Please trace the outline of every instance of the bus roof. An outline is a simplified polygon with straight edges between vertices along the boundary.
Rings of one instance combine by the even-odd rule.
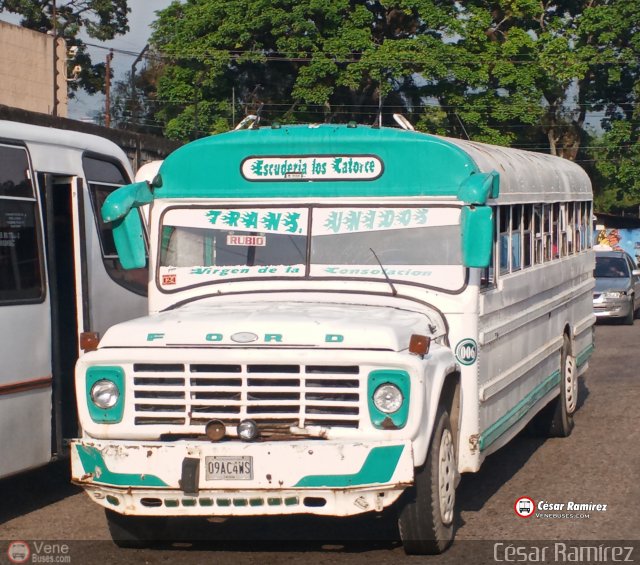
[[[591,183],[583,169],[570,161],[553,156],[392,128],[323,124],[267,127],[235,131],[198,140],[175,150],[162,164],[160,171],[162,186],[155,190],[154,198],[272,198],[422,196],[456,197],[462,183],[473,174],[497,172],[500,178],[500,201],[558,201],[591,198]]]
[[[104,153],[128,161],[124,152],[116,143],[96,135],[69,130],[60,129],[4,120],[0,120],[0,141],[20,141],[30,144],[40,144],[53,145],[64,148],[64,147],[99,153]]]

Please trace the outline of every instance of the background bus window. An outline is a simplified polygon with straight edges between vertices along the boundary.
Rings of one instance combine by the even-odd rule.
[[[42,275],[42,265],[37,226],[37,206],[29,173],[29,164],[26,151],[22,148],[0,145],[0,304],[7,304],[19,302],[40,302],[44,294]]]
[[[147,295],[148,275],[148,268],[124,270],[118,258],[112,233],[112,227],[110,223],[104,223],[100,211],[103,204],[108,195],[121,186],[130,182],[123,170],[116,163],[86,155],[83,158],[83,167],[87,181],[92,206],[97,225],[105,269],[111,278],[125,288],[141,295]]]

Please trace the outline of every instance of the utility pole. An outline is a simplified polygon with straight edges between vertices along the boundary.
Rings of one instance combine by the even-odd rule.
[[[53,64],[53,95],[52,116],[56,117],[58,113],[58,89],[57,56],[57,19],[56,0],[53,0],[52,7],[52,26],[53,48],[53,54],[52,58]]]
[[[106,57],[105,89],[105,125],[107,128],[111,127],[110,104],[110,94],[111,72],[111,62],[113,58],[113,50],[111,49]]]

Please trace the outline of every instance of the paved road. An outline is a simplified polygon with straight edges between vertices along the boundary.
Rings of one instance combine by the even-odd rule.
[[[635,546],[631,559],[640,563],[640,448],[639,406],[640,402],[640,320],[632,327],[599,324],[596,329],[597,348],[581,386],[581,405],[575,417],[576,425],[571,438],[542,440],[524,435],[486,460],[480,473],[463,476],[458,493],[460,516],[455,545],[443,556],[422,558],[404,556],[392,519],[321,520],[309,518],[231,521],[222,524],[194,521],[174,525],[174,534],[188,540],[150,550],[120,550],[110,542],[102,510],[68,482],[67,464],[63,463],[0,482],[0,563],[8,563],[6,549],[10,540],[27,540],[34,551],[34,539],[68,544],[68,555],[63,547],[51,548],[52,562],[61,562],[66,554],[76,564],[146,563],[285,564],[438,563],[493,563],[495,557],[517,559],[526,555],[505,553],[517,549],[526,552],[527,563],[541,556],[549,563],[559,560],[585,562],[574,558],[578,539],[593,547]],[[518,518],[512,509],[516,499],[526,495],[537,501],[607,504],[606,511],[577,512],[589,518]],[[46,548],[38,544],[38,557],[46,556]]]

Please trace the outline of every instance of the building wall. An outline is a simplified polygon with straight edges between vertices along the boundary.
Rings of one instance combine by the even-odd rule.
[[[0,104],[40,113],[53,114],[54,103],[53,36],[37,32],[4,22],[0,22]],[[64,39],[58,38],[57,47],[57,116],[67,117],[66,52]]]

